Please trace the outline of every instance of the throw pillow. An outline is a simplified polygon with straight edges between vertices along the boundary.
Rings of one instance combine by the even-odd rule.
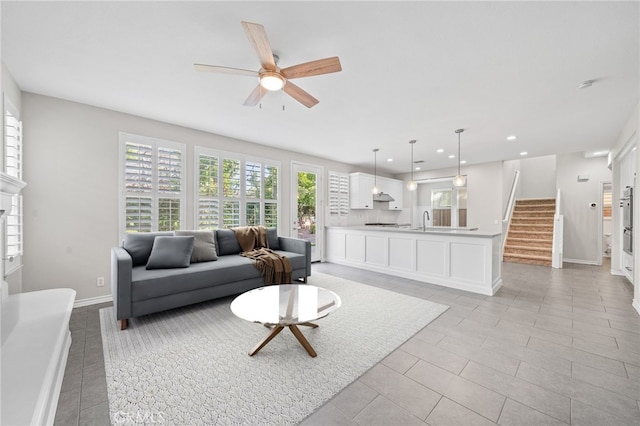
[[[191,263],[211,261],[214,261],[218,259],[216,252],[216,248],[213,231],[175,231],[175,236],[195,236],[193,251],[191,255]]]
[[[280,250],[280,247],[279,240],[277,232],[277,228],[267,228],[267,233],[268,247],[273,250]]]
[[[132,258],[132,265],[135,266],[145,265],[147,262],[153,246],[154,240],[157,236],[170,236],[174,234],[171,232],[158,232],[150,233],[142,232],[140,233],[130,233],[125,235],[123,243],[123,248],[129,253]]]
[[[191,255],[193,251],[195,236],[159,236],[155,238],[149,259],[146,265],[146,269],[187,268],[190,264]]]
[[[216,246],[219,256],[228,255],[238,254],[242,251],[234,232],[230,229],[217,229],[216,232],[216,240],[217,238]]]

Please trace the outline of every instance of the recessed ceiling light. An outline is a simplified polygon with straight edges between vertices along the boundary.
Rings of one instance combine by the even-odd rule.
[[[439,150],[438,148],[436,152],[439,153],[443,153],[444,151],[444,149],[440,148]]]
[[[506,139],[510,141],[516,140],[518,138],[514,135],[511,135],[506,138]]]
[[[460,163],[462,164],[466,164],[466,160],[461,160]]]
[[[393,162],[393,158],[389,158],[388,157],[387,162]]]
[[[520,152],[521,157],[522,156],[524,156],[528,155],[528,152],[524,151],[522,152]]]
[[[455,155],[450,155],[447,157],[451,159],[455,158]]]
[[[419,167],[415,167],[415,170],[421,170],[421,168]]]

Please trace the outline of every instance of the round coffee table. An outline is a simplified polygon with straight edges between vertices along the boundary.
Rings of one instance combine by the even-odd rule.
[[[322,318],[337,310],[341,305],[341,298],[335,293],[326,289],[306,284],[287,284],[283,285],[271,285],[248,291],[235,298],[231,304],[231,310],[237,316],[245,320],[273,327],[270,333],[249,352],[249,357],[256,354],[287,326],[300,343],[312,357],[317,357],[316,352],[297,326],[301,325],[315,328],[319,326],[311,322]]]

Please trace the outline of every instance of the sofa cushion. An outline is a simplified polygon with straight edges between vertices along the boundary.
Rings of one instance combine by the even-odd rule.
[[[240,253],[242,251],[237,239],[233,230],[229,229],[219,229],[215,231],[217,241],[216,246],[218,256],[233,255]]]
[[[146,270],[143,266],[132,268],[132,275],[131,298],[133,302],[206,288],[214,286],[229,284],[235,282],[255,279],[263,281],[262,276],[250,259],[237,255],[229,255],[227,256],[220,256],[216,262],[208,262],[194,263],[185,269]],[[281,254],[288,257],[292,265],[293,270],[304,270],[306,266],[305,255],[291,252],[277,251]]]
[[[175,236],[194,236],[195,238],[193,250],[191,257],[191,263],[211,261],[217,260],[217,254],[214,235],[214,231],[175,231]]]
[[[171,232],[142,232],[140,233],[130,233],[125,235],[123,243],[123,248],[131,255],[133,266],[145,265],[147,262],[153,246],[154,240],[156,236],[170,236],[174,234]]]
[[[280,250],[280,245],[278,236],[277,232],[277,228],[267,228],[267,234],[268,248],[269,248],[273,250]]]
[[[155,238],[150,256],[146,265],[146,269],[158,269],[181,268],[185,268],[189,266],[194,244],[195,236],[159,236]]]

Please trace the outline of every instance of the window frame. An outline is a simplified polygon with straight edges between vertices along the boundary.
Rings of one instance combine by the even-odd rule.
[[[2,156],[3,161],[2,168],[3,172],[17,179],[22,180],[24,167],[23,144],[23,131],[20,111],[13,103],[7,95],[3,93],[3,133]],[[6,276],[11,274],[22,266],[22,258],[24,251],[24,219],[23,194],[17,194],[12,197],[12,207],[11,211],[4,220],[4,231],[2,244],[4,248],[4,275]],[[11,114],[18,123],[18,146],[17,163],[14,171],[8,169],[8,157],[9,150],[8,145],[7,118],[7,114]],[[16,222],[14,225],[18,231],[16,236],[18,249],[14,251],[9,250],[10,233],[9,232],[11,218],[15,218]]]
[[[126,217],[127,197],[146,197],[151,198],[151,232],[157,232],[159,223],[159,209],[160,199],[177,199],[180,203],[179,212],[180,228],[187,229],[188,225],[186,212],[187,196],[186,186],[188,173],[187,164],[187,153],[186,144],[177,142],[123,132],[119,132],[119,233],[122,238],[127,232]],[[127,143],[146,145],[150,146],[152,150],[152,189],[147,192],[128,192],[126,188],[126,149]],[[180,164],[181,170],[178,194],[163,193],[159,188],[159,157],[158,152],[163,149],[180,151]]]
[[[234,226],[245,226],[247,222],[247,205],[251,203],[259,203],[260,224],[265,225],[266,205],[275,203],[277,211],[276,227],[280,229],[282,217],[281,203],[282,167],[280,161],[210,148],[202,146],[195,146],[194,153],[193,187],[194,191],[194,212],[193,217],[194,229],[205,229],[200,227],[200,205],[201,201],[200,188],[200,156],[207,156],[217,158],[218,163],[217,178],[218,191],[216,195],[201,197],[205,200],[217,201],[218,211],[217,224],[213,224],[211,229],[221,229]],[[224,187],[223,166],[225,160],[239,161],[240,188],[238,197],[225,196],[223,188]],[[247,163],[255,163],[260,164],[260,180],[259,197],[247,197]],[[276,199],[266,199],[265,180],[267,167],[275,167],[277,172]],[[225,227],[224,220],[224,204],[239,202],[238,217],[238,222]]]

